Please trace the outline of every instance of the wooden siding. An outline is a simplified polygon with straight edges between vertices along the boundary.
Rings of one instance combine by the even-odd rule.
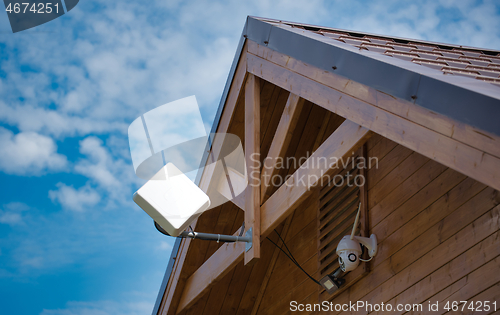
[[[378,235],[379,249],[377,256],[372,260],[370,273],[336,297],[331,301],[340,304],[362,300],[372,304],[384,302],[394,305],[401,303],[424,303],[425,308],[428,300],[440,301],[441,313],[445,312],[442,307],[446,301],[475,300],[498,300],[500,281],[500,193],[470,178],[382,137],[377,135],[368,140],[368,157],[378,157],[379,165],[368,170],[368,197],[370,224],[370,232]],[[315,303],[331,299],[326,292],[320,293],[320,288],[310,280],[282,254],[280,254],[259,308],[258,314],[290,314],[290,301],[294,300],[300,303]],[[319,278],[317,258],[317,236],[315,210],[318,204],[311,198],[295,211],[286,242],[289,248],[306,271]]]
[[[372,303],[421,303],[428,300],[439,301],[466,299],[498,300],[500,284],[499,192],[437,162],[379,135],[375,135],[366,142],[369,157],[378,157],[378,166],[366,170],[368,190],[366,201],[370,233],[375,233],[379,241],[379,252],[370,264],[370,272],[357,282],[347,283],[344,290],[331,300],[339,304],[360,300]],[[162,302],[160,314],[281,314],[290,312],[290,300],[302,303],[316,303],[333,298],[306,276],[265,237],[261,235],[261,258],[252,266],[244,266],[243,262],[236,262],[212,282],[213,286],[202,287],[198,295],[199,299],[184,303],[181,295],[186,282],[222,245],[212,242],[183,240],[189,245],[180,258],[181,264],[173,279],[178,280],[175,290]],[[303,268],[318,280],[321,276],[319,271],[317,211],[320,206],[320,191],[311,193],[276,229],[285,237],[287,245]],[[305,99],[298,116],[285,156],[298,160],[311,154],[346,120],[342,117]],[[260,79],[260,140],[261,162],[268,154],[290,95],[287,90]],[[238,231],[245,215],[234,205],[229,203],[202,214],[195,226],[197,231],[230,234]],[[240,137],[244,144],[244,95],[238,91],[234,93],[234,111],[226,116],[227,107],[223,113],[225,130]],[[299,168],[298,164],[276,171],[283,178],[292,174]],[[272,184],[262,199],[263,205],[280,187]],[[267,233],[273,241],[278,242],[276,235]],[[281,206],[277,203],[271,209]]]
[[[377,235],[379,243],[378,255],[370,262],[370,272],[336,296],[331,302],[340,304],[361,300],[371,303],[424,303],[428,300],[439,301],[442,307],[447,300],[498,300],[500,283],[500,193],[493,189],[379,135],[375,135],[366,142],[368,158],[378,157],[378,167],[374,162],[367,171],[369,232]],[[301,303],[316,303],[333,299],[313,282],[267,239],[262,239],[261,258],[254,266],[249,267],[240,262],[195,303],[180,314],[290,314],[290,301]],[[287,245],[301,266],[315,278],[319,280],[317,210],[321,206],[319,190],[305,200],[277,230],[282,233]],[[287,151],[287,156],[301,157],[314,150],[316,142],[322,143],[344,120],[334,114],[326,115],[323,109],[306,101],[297,126],[296,134]],[[219,231],[230,234],[237,230],[243,220],[243,214],[236,206],[229,204],[205,214],[199,220],[199,227],[207,231]],[[219,245],[195,240],[190,249],[197,250],[198,254],[191,252],[188,268],[193,271],[212,255]],[[282,176],[293,173],[297,167],[279,170]],[[260,93],[273,93],[264,82]],[[287,97],[282,97],[281,102],[275,101],[282,111]],[[276,130],[278,121],[274,121],[268,128]],[[273,232],[269,237],[277,243],[278,239]]]

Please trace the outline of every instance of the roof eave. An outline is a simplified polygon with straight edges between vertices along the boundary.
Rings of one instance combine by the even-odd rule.
[[[246,38],[271,49],[294,58],[323,70],[332,72],[336,74],[404,100],[411,102],[423,107],[485,131],[500,135],[500,125],[497,120],[500,115],[500,87],[468,77],[445,75],[440,71],[421,66],[413,63],[377,53],[366,51],[321,35],[282,24],[275,24],[255,18],[248,17],[246,27]]]

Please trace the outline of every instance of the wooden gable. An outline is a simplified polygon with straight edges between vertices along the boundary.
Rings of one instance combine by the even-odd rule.
[[[258,211],[260,250],[252,266],[244,265],[244,243],[220,244],[188,239],[182,241],[158,314],[276,314],[290,312],[289,302],[316,303],[333,299],[317,285],[311,281],[266,238],[280,245],[274,229],[279,232],[301,266],[317,280],[321,275],[321,258],[318,253],[318,236],[321,187],[314,182],[309,185],[292,185],[271,183],[263,177],[276,174],[294,184],[303,176],[316,176],[317,180],[343,171],[332,166],[308,168],[296,164],[281,169],[272,164],[278,157],[292,157],[304,160],[325,157],[347,158],[364,145],[367,155],[379,159],[378,167],[366,169],[367,183],[365,201],[367,229],[379,238],[379,252],[371,263],[370,272],[334,297],[334,303],[346,303],[362,299],[374,303],[424,302],[429,299],[443,301],[454,298],[469,299],[476,297],[498,299],[500,275],[487,277],[500,267],[499,237],[500,137],[338,75],[322,70],[247,39],[234,74],[217,130],[238,135],[247,149],[260,151],[262,183],[260,189],[247,193],[245,200],[235,200],[204,213],[193,226],[199,232],[230,234],[238,233],[243,222],[249,220],[242,209]],[[200,187],[207,189],[211,174],[208,168],[201,178]],[[249,118],[256,109],[258,105],[258,124],[250,125]],[[214,158],[218,157],[217,140],[210,151]]]

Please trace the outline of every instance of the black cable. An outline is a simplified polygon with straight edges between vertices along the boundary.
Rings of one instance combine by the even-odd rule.
[[[283,243],[289,252],[290,254],[289,256],[284,250],[268,237],[265,237],[273,244],[285,254],[297,267],[301,270],[313,281],[317,284],[321,286],[321,283],[308,274],[298,263],[293,256],[286,246],[286,245],[283,241]],[[292,257],[290,256],[291,254],[292,256]],[[280,238],[281,240],[281,237]]]
[[[239,235],[239,236],[243,236],[243,235],[245,228],[245,222],[243,221]]]
[[[278,233],[276,229],[274,229],[275,232],[278,236],[287,250],[290,256],[293,260],[296,265],[310,278],[319,285],[321,285],[320,283],[306,272],[305,271],[300,265],[293,255],[290,250],[287,246],[286,243],[279,233]]]
[[[268,237],[265,237],[272,243],[286,255],[295,265],[296,263],[296,261],[291,258],[288,253],[284,251],[284,250]]]
[[[279,238],[282,242],[285,247],[295,263],[298,264],[297,260],[296,260],[291,252],[287,246],[284,240],[277,231],[278,230],[274,229],[275,233],[277,234]]]
[[[268,237],[266,237],[268,240],[284,253],[288,258],[314,282],[319,285],[322,285],[318,281],[308,274],[300,265],[296,260],[284,241],[280,235],[275,229],[275,231],[279,238],[282,242],[286,249],[287,249],[288,253],[280,246],[279,246],[273,241]],[[161,233],[165,235],[170,236],[155,220],[154,224],[157,230]],[[180,236],[179,238],[185,238],[181,236]],[[192,232],[192,229],[190,225],[191,230]]]

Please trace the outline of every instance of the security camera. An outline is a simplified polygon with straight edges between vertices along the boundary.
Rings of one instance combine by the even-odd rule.
[[[340,267],[343,272],[353,271],[359,264],[362,252],[360,243],[368,249],[368,253],[371,258],[376,255],[377,251],[377,239],[375,235],[371,234],[370,238],[350,235],[347,235],[342,238],[337,247],[336,254],[337,252]]]

